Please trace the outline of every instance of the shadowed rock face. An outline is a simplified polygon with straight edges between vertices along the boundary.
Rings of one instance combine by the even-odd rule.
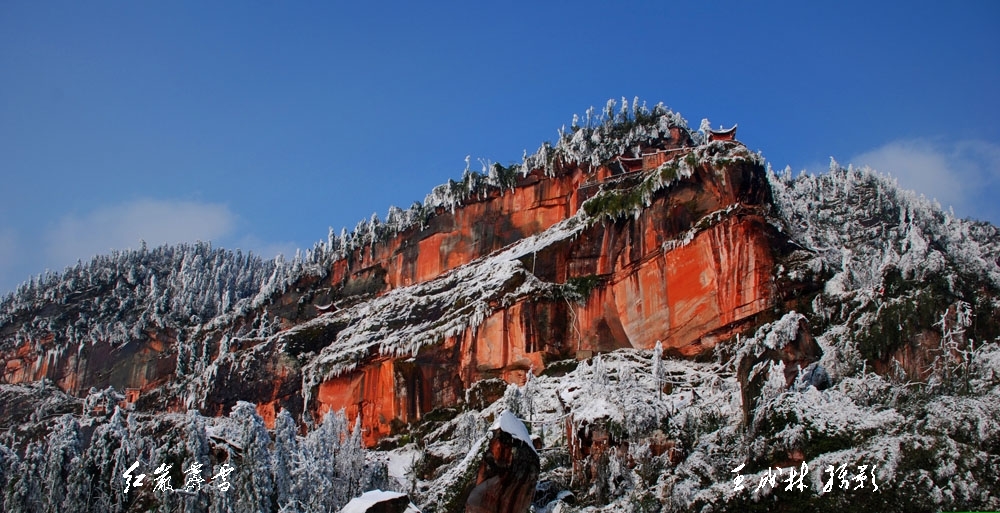
[[[670,183],[642,196],[637,193],[655,169],[621,175],[621,167],[559,165],[551,176],[539,170],[520,177],[512,188],[470,197],[451,210],[440,208],[424,222],[373,245],[359,248],[331,265],[324,278],[304,277],[261,310],[199,335],[214,367],[200,370],[199,406],[208,414],[224,414],[238,400],[252,400],[270,426],[281,407],[296,414],[345,409],[350,418],[361,416],[365,442],[371,444],[392,432],[393,426],[420,419],[430,411],[464,402],[465,390],[478,380],[493,378],[522,383],[528,371],[541,372],[549,362],[627,347],[650,349],[660,339],[667,354],[695,358],[709,354],[717,344],[750,325],[776,301],[772,272],[784,238],[765,219],[772,197],[760,162],[737,143],[715,143],[713,151],[681,150],[674,158],[689,170],[666,181]],[[344,341],[361,317],[337,317],[338,309],[368,304],[395,291],[424,286],[433,300],[438,282],[455,288],[474,284],[446,282],[449,275],[532,236],[543,236],[578,214],[582,222],[572,236],[555,237],[517,258],[518,270],[495,291],[473,322],[445,331],[414,354],[385,349],[376,335],[350,355],[350,365],[334,372],[311,371],[315,359]],[[99,341],[85,348],[54,348],[44,340],[26,342],[4,356],[3,382],[24,382],[47,378],[71,393],[80,394],[92,387],[140,388],[139,407],[181,411],[187,407],[181,384],[177,333],[150,333],[146,339],[113,349]],[[417,321],[435,320],[470,308],[463,299],[415,313],[409,304],[399,315],[387,314],[384,329],[396,332]],[[228,338],[252,323],[276,318],[281,331],[271,338]]]
[[[466,503],[466,513],[522,513],[527,512],[533,499],[540,468],[540,463],[537,454],[523,442],[500,430],[495,430],[487,451],[480,465],[474,487],[470,493]]]
[[[783,375],[785,380],[785,387],[791,387],[800,376],[819,389],[825,388],[829,384],[825,371],[817,365],[824,352],[812,335],[808,324],[804,318],[800,318],[797,323],[797,330],[794,338],[779,349],[766,349],[755,357],[747,357],[739,362],[737,371],[741,390],[744,426],[751,426],[751,416],[756,407],[763,384],[768,377],[766,373],[752,371],[757,365],[767,361],[784,363]]]
[[[91,387],[101,389],[112,386],[122,391],[126,388],[137,388],[148,390],[163,384],[175,373],[176,365],[175,336],[171,333],[147,333],[147,339],[116,348],[106,341],[98,341],[78,347],[59,347],[51,335],[36,341],[26,341],[11,351],[2,353],[4,364],[1,383],[25,383],[48,379],[67,393],[84,396]]]

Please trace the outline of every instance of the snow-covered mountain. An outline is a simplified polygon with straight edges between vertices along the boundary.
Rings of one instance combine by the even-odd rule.
[[[0,395],[0,502],[6,511],[207,511],[335,511],[366,489],[400,490],[425,511],[464,511],[467,499],[481,504],[497,490],[523,495],[524,481],[537,475],[534,511],[921,510],[1000,508],[1000,235],[994,225],[957,218],[872,170],[832,166],[824,175],[775,173],[727,132],[692,131],[677,113],[623,102],[589,114],[516,166],[490,165],[437,188],[421,203],[360,222],[352,233],[335,234],[289,261],[270,261],[196,244],[115,253],[30,281],[0,302]],[[536,451],[538,469],[511,477],[525,444],[500,419],[505,409],[523,419]],[[219,471],[229,464],[231,489],[220,491]],[[506,484],[486,491],[478,485],[490,476]],[[157,476],[175,490],[154,490]],[[145,486],[134,486],[137,473],[147,473]]]

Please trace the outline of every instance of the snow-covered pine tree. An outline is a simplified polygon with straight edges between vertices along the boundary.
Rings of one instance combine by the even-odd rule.
[[[362,493],[362,481],[365,477],[365,451],[362,438],[361,415],[355,419],[355,425],[345,440],[336,461],[338,479],[343,483],[344,504],[352,498]]]
[[[289,412],[283,408],[275,418],[274,441],[272,456],[272,471],[274,475],[274,483],[279,511],[291,511],[293,500],[292,491],[294,480],[294,473],[299,455],[299,449],[297,437],[297,427],[294,420]]]
[[[7,511],[42,511],[44,503],[43,491],[41,487],[41,473],[44,466],[44,454],[45,446],[43,441],[28,442],[24,456],[17,467],[12,473],[13,477],[9,479],[9,484],[6,491],[5,507],[8,507]]]
[[[240,400],[234,407],[230,415],[230,420],[235,423],[238,434],[237,442],[242,449],[241,458],[233,464],[235,468],[230,480],[233,485],[235,511],[270,511],[272,507],[272,499],[274,488],[269,446],[271,441],[263,420],[257,412],[254,404]]]
[[[299,456],[295,461],[291,491],[292,500],[288,503],[296,508],[286,507],[286,511],[337,511],[352,498],[361,493],[366,486],[388,484],[387,469],[366,466],[360,419],[356,421],[355,429],[349,431],[343,410],[335,413],[331,411],[325,414],[319,426],[307,435],[299,447]]]
[[[515,415],[522,418],[524,415],[523,409],[525,403],[523,390],[515,384],[512,383],[507,386],[502,400],[504,405],[504,409],[510,410]]]
[[[14,473],[18,470],[20,461],[16,453],[5,445],[0,442],[0,508],[4,511],[12,511],[12,509],[6,505],[6,493],[15,475]]]
[[[88,506],[87,511],[105,511],[113,513],[124,511],[126,500],[122,492],[123,487],[122,478],[124,471],[136,460],[129,461],[129,457],[134,455],[134,450],[128,438],[128,432],[120,409],[117,406],[107,422],[95,428],[91,441],[84,454],[84,464],[79,467],[86,472],[85,478],[89,481],[89,487],[81,485],[81,490],[89,488],[90,493],[86,502]],[[67,495],[67,501],[73,500],[72,495]]]
[[[59,418],[46,439],[46,449],[41,483],[43,487],[44,507],[42,511],[58,513],[62,510],[63,501],[67,495],[68,481],[73,469],[74,464],[79,465],[79,456],[81,452],[80,427],[76,419],[70,414],[65,414]]]
[[[652,373],[657,390],[657,395],[658,401],[662,402],[662,394],[663,382],[665,378],[665,368],[663,362],[663,349],[661,340],[657,340],[656,344],[653,351],[652,362]]]
[[[89,450],[74,458],[70,464],[71,469],[67,482],[66,493],[62,503],[61,513],[87,513],[91,511],[92,497],[97,494],[93,489],[94,485],[102,486],[102,483],[97,483],[92,480],[95,473],[99,474],[89,460]],[[105,487],[109,486],[109,483],[103,483]],[[104,511],[110,511],[110,509],[105,509]]]
[[[343,413],[328,411],[317,428],[307,434],[301,448],[301,455],[297,462],[292,491],[292,495],[303,511],[336,511],[346,502],[339,485],[335,462],[339,454],[342,442],[346,437],[346,420]]]
[[[185,444],[187,457],[184,461],[185,483],[185,493],[182,500],[182,507],[184,512],[192,513],[205,511],[208,505],[208,490],[204,489],[204,479],[211,476],[210,447],[205,428],[205,420],[197,410],[189,410],[187,422],[184,428]],[[200,465],[200,472],[196,474],[192,471],[191,476],[187,475],[189,469],[196,468],[195,465]],[[189,483],[189,480],[201,479],[200,483]]]

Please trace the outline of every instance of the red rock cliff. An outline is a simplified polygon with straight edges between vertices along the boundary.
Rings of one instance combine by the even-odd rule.
[[[464,390],[477,380],[498,376],[510,382],[522,382],[527,371],[540,372],[548,362],[627,347],[651,349],[659,339],[667,350],[690,358],[704,355],[773,304],[774,231],[763,216],[770,197],[762,169],[742,147],[731,143],[721,148],[730,158],[716,164],[698,151],[688,172],[653,194],[648,203],[624,213],[593,212],[570,236],[558,238],[517,259],[525,276],[576,290],[575,297],[508,293],[477,321],[422,347],[413,355],[392,356],[373,349],[351,370],[323,378],[305,395],[315,400],[307,407],[320,411],[344,408],[350,416],[361,415],[368,443],[390,433],[393,421],[409,422],[434,409],[462,402]],[[538,176],[512,191],[471,202],[452,213],[444,212],[426,229],[404,233],[349,265],[338,261],[332,284],[348,282],[347,269],[383,267],[386,278],[385,291],[426,280],[432,288],[440,274],[461,265],[484,265],[476,261],[508,244],[549,230],[577,212],[588,196],[625,197],[643,185],[641,172],[598,187],[580,186],[596,176],[574,167],[553,178]],[[512,279],[505,290],[523,289],[522,278]],[[405,248],[421,248],[414,255]]]
[[[91,386],[139,389],[145,407],[178,410],[196,406],[209,414],[223,414],[237,400],[252,400],[269,424],[282,406],[297,414],[344,408],[351,418],[361,415],[366,443],[373,443],[401,424],[419,419],[431,410],[460,403],[473,382],[490,377],[521,383],[528,371],[540,372],[549,362],[627,347],[651,349],[659,339],[668,351],[691,358],[704,355],[775,303],[772,276],[778,234],[765,219],[771,193],[758,158],[736,142],[718,142],[695,149],[678,144],[656,155],[594,167],[557,162],[548,170],[518,175],[512,186],[472,195],[451,208],[439,208],[424,221],[379,242],[357,248],[331,265],[325,277],[304,277],[256,313],[197,333],[212,364],[179,371],[178,333],[149,333],[144,341],[115,348],[100,340],[85,347],[53,347],[50,340],[28,340],[4,357],[3,382],[21,382],[50,378],[68,392],[84,395]],[[230,338],[250,324],[278,316],[280,332],[268,338]]]

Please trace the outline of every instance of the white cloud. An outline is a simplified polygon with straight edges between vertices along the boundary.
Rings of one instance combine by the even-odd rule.
[[[78,260],[86,261],[97,254],[107,253],[112,249],[138,248],[141,239],[151,246],[170,243],[218,240],[231,232],[236,224],[236,215],[224,205],[193,202],[141,199],[128,203],[100,208],[82,216],[69,215],[64,217],[44,235],[45,260],[55,271]]]
[[[897,179],[901,187],[913,190],[930,198],[935,198],[944,206],[961,204],[965,193],[966,185],[960,176],[969,171],[957,169],[957,163],[951,160],[946,150],[936,147],[927,141],[911,140],[909,141],[895,141],[852,158],[850,162],[856,165],[866,165],[881,172],[890,174]]]
[[[984,141],[971,140],[946,142],[936,139],[912,139],[895,141],[853,157],[850,162],[856,166],[866,165],[883,173],[888,173],[897,179],[900,186],[938,200],[944,208],[953,207],[957,214],[997,222],[996,198],[1000,184],[1000,145]]]
[[[172,244],[184,242],[211,241],[213,246],[248,251],[267,259],[283,253],[288,260],[295,256],[297,244],[289,241],[266,241],[242,231],[237,214],[224,204],[150,199],[141,199],[121,204],[100,207],[88,213],[65,215],[47,229],[38,231],[32,236],[29,231],[0,226],[0,296],[12,291],[21,283],[47,270],[58,272],[80,260],[87,262],[95,255],[139,247],[141,239],[151,247],[167,243]]]

